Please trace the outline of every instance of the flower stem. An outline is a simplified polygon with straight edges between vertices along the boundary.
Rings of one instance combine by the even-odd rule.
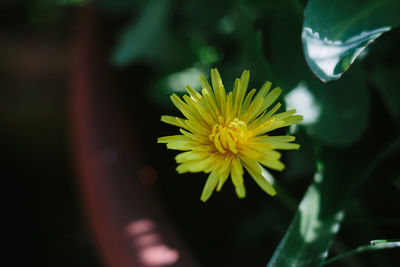
[[[327,265],[347,257],[353,256],[353,255],[361,253],[372,250],[378,250],[383,249],[396,248],[400,247],[400,239],[393,239],[389,240],[374,240],[370,241],[370,244],[361,246],[358,247],[345,253],[338,255],[329,259],[325,261],[324,265]]]

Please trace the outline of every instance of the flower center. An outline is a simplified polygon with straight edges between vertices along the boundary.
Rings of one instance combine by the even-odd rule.
[[[210,140],[215,144],[216,149],[223,154],[230,150],[234,154],[238,153],[238,149],[241,145],[247,141],[247,127],[246,123],[236,118],[231,121],[224,121],[222,117],[219,117],[219,124],[215,124],[213,127],[212,132],[209,136]]]

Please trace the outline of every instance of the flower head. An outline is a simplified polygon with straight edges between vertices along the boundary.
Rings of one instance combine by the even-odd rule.
[[[233,90],[227,94],[223,85],[217,69],[211,69],[211,75],[212,87],[204,76],[200,77],[202,87],[201,94],[187,85],[186,88],[189,95],[184,95],[182,100],[174,93],[170,99],[186,118],[185,119],[166,115],[161,117],[161,121],[179,127],[181,135],[167,136],[158,138],[158,143],[167,143],[167,148],[184,151],[176,156],[178,173],[193,172],[202,172],[210,173],[201,195],[201,201],[206,201],[211,195],[214,189],[219,191],[230,175],[239,199],[245,197],[246,193],[243,178],[245,168],[258,185],[266,192],[272,196],[276,194],[275,190],[262,174],[262,165],[272,169],[282,171],[285,165],[280,161],[281,154],[275,149],[298,149],[299,145],[291,142],[296,139],[292,136],[270,136],[266,134],[275,129],[288,126],[302,121],[302,116],[295,115],[296,109],[280,113],[276,113],[282,104],[278,103],[270,108],[282,92],[279,86],[271,91],[271,82],[266,82],[257,93],[255,88],[246,94],[249,81],[249,71],[244,71],[240,79],[236,78]]]

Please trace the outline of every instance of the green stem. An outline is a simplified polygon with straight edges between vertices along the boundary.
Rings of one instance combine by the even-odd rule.
[[[387,145],[378,155],[372,162],[369,166],[369,167],[366,171],[364,178],[366,181],[371,176],[376,169],[379,164],[389,156],[395,152],[400,149],[400,133],[399,133],[394,140]]]
[[[390,240],[373,240],[369,242],[372,243],[368,245],[364,245],[344,253],[331,258],[325,261],[324,265],[327,265],[347,257],[353,256],[353,255],[361,253],[372,250],[378,250],[385,249],[396,248],[400,247],[400,239],[392,239]]]

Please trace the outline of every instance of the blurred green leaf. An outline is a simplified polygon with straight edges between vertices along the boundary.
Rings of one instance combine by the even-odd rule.
[[[378,91],[388,111],[392,118],[398,122],[400,122],[400,91],[398,87],[398,77],[400,72],[399,68],[392,69],[390,68],[376,68],[372,74],[371,79]]]
[[[120,66],[126,65],[138,59],[149,58],[153,58],[156,53],[160,50],[162,33],[167,23],[167,17],[169,8],[169,0],[153,0],[148,2],[139,17],[130,23],[125,31],[123,31],[112,56],[113,63]]]
[[[251,74],[251,86],[259,87],[267,80],[269,80],[271,76],[271,70],[263,52],[262,39],[262,32],[254,28],[254,22],[255,18],[245,5],[239,3],[232,7],[232,8],[228,14],[221,22],[223,24],[229,24],[228,28],[230,28],[229,33],[234,42],[239,47],[237,52],[225,56],[220,63],[223,67],[221,69],[222,74],[228,77],[235,77],[240,76],[243,70],[246,69],[250,70]],[[232,88],[233,86],[234,79],[226,80],[226,88]]]
[[[266,5],[270,2],[265,1],[265,4],[259,7],[258,12],[260,13],[257,19],[257,25],[260,25],[263,35],[263,47],[265,51],[265,55],[271,66],[272,74],[274,81],[278,82],[280,87],[284,90],[284,94],[296,86],[301,81],[307,78],[313,78],[305,62],[302,51],[300,35],[301,33],[301,25],[302,21],[293,7],[289,1],[275,1],[273,6]]]
[[[198,48],[196,52],[201,63],[210,65],[215,63],[219,60],[219,56],[218,52],[214,47],[210,46],[202,46]]]
[[[247,68],[252,70],[252,76],[259,77],[263,80],[267,77],[271,76],[271,71],[269,66],[265,58],[263,51],[262,40],[262,36],[261,31],[255,29],[253,25],[255,19],[247,9],[243,5],[239,5],[232,11],[232,20],[235,21],[233,33],[235,38],[241,46],[241,51],[240,55],[238,59],[242,66],[242,68]]]
[[[373,41],[383,33],[400,24],[400,1],[396,0],[335,0],[331,1],[315,0],[310,0],[304,12],[304,20],[302,36],[304,54],[307,62],[312,71],[324,82],[339,79],[343,73],[347,70],[361,52]]]
[[[26,9],[27,15],[30,21],[34,24],[38,25],[49,24],[54,23],[60,20],[65,12],[65,10],[62,6],[59,1],[45,0],[32,0],[30,1],[26,1]]]
[[[213,1],[215,0],[204,0],[202,1],[181,1],[179,8],[180,8],[181,18],[185,23],[179,26],[185,27],[188,34],[194,35],[198,38],[210,39],[214,39],[213,41],[220,37],[219,33],[216,30],[219,21],[231,10],[231,6],[234,6],[233,1],[227,0]]]
[[[131,14],[133,10],[134,11],[141,11],[141,10],[147,1],[141,0],[134,0],[136,1],[128,0],[98,0],[94,2],[96,2],[96,6],[98,6],[102,11],[115,15],[127,14]]]
[[[87,4],[91,2],[91,0],[58,0],[54,1],[61,5],[68,5],[66,6],[71,5],[69,6],[78,5],[76,6]]]
[[[194,90],[200,90],[201,85],[199,79],[200,75],[208,73],[209,68],[201,65],[197,65],[199,66],[189,68],[166,75],[162,78],[158,80],[150,90],[148,90],[148,94],[149,98],[156,104],[165,108],[169,108],[174,109],[174,106],[170,100],[170,95],[174,93],[180,95],[187,93],[186,89],[186,85],[190,85]]]

